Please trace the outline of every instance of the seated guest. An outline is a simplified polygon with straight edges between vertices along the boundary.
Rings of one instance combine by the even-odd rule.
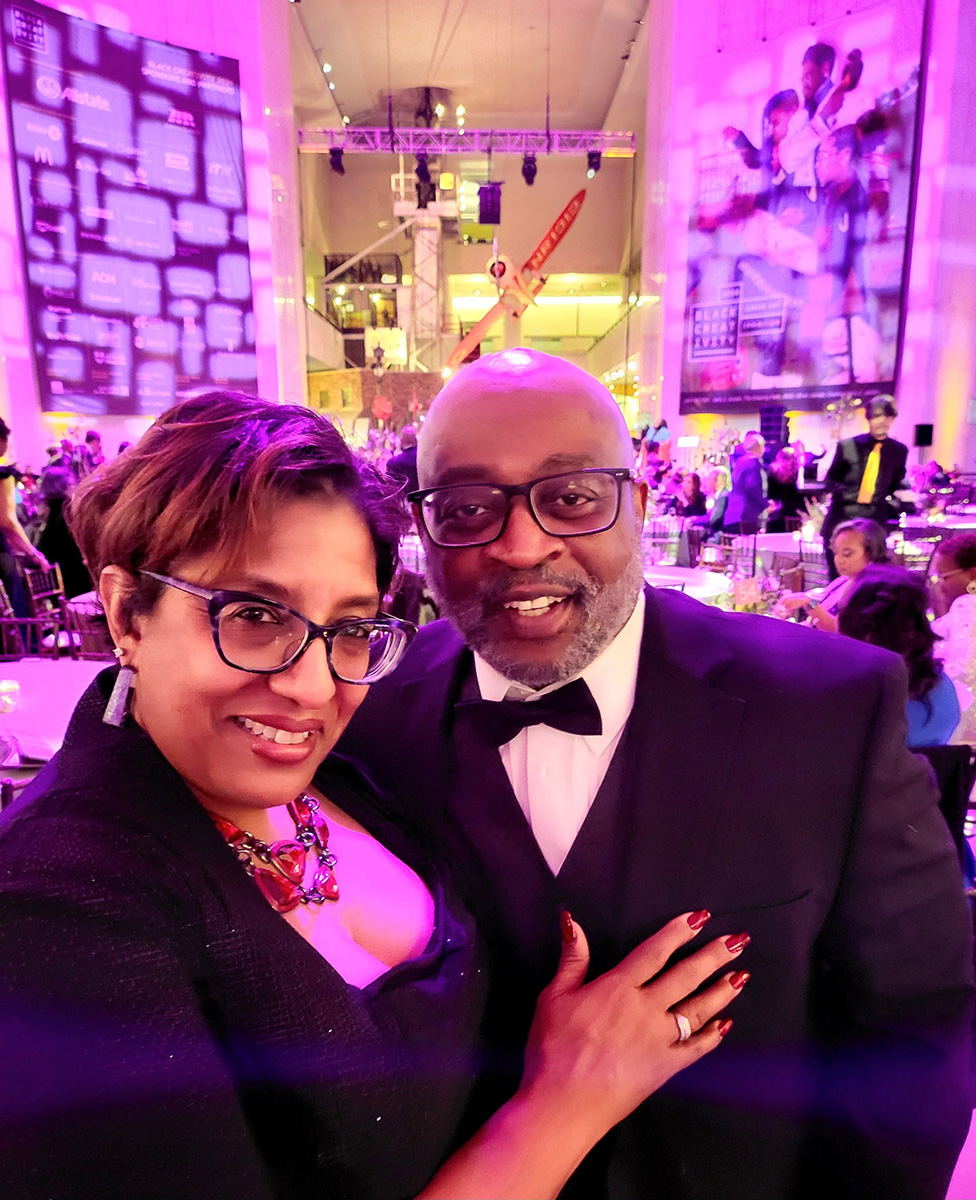
[[[908,727],[907,744],[910,748],[947,744],[959,722],[960,708],[955,687],[934,656],[934,647],[938,639],[931,627],[927,616],[928,598],[924,580],[906,570],[892,565],[870,565],[861,572],[839,614],[839,631],[843,634],[895,652],[905,660],[909,676]]]
[[[705,516],[707,512],[706,499],[702,489],[700,476],[696,473],[691,472],[683,476],[679,492],[676,499],[675,512],[679,517],[698,517]]]
[[[98,676],[78,705],[61,751],[0,820],[0,1075],[0,1131],[3,1200],[210,1200],[214,1196],[252,1200],[401,1200],[405,1197],[553,1197],[593,1144],[671,1075],[718,1045],[731,1022],[715,1018],[746,980],[726,969],[749,938],[714,940],[669,971],[666,960],[696,937],[709,913],[684,913],[591,983],[584,934],[567,914],[555,919],[551,949],[562,946],[559,970],[541,998],[519,1089],[460,1150],[486,982],[484,950],[443,866],[347,760],[324,761],[372,682],[393,669],[415,629],[377,610],[395,569],[402,510],[378,472],[357,463],[337,432],[313,411],[229,392],[186,399],[161,416],[136,447],[85,479],[73,499],[72,527],[97,578],[119,664]]]
[[[704,475],[703,488],[706,498],[706,516],[694,518],[692,525],[708,528],[709,534],[717,534],[722,530],[731,487],[731,480],[729,472],[725,467],[714,467]]]
[[[976,533],[967,532],[958,534],[940,543],[933,557],[930,581],[932,602],[936,617],[931,626],[941,639],[935,652],[942,662],[946,673],[958,684],[972,691],[976,688]],[[967,708],[963,714],[956,735],[956,741],[976,743],[976,704]]]
[[[774,508],[767,522],[767,532],[787,532],[793,525],[788,523],[800,517],[804,510],[804,500],[798,485],[799,466],[791,448],[784,448],[778,452],[769,468],[768,481],[769,500]]]
[[[788,615],[802,609],[808,611],[804,622],[828,632],[837,632],[837,616],[860,573],[870,564],[888,563],[885,531],[878,523],[865,518],[856,518],[837,526],[830,542],[839,576],[818,596],[812,592],[794,593],[781,597],[776,606],[779,615]]]

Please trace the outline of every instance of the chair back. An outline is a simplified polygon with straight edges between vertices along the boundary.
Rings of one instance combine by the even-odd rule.
[[[63,643],[70,652],[72,648],[70,636],[67,631],[66,601],[60,567],[55,564],[48,568],[37,568],[24,570],[24,578],[28,599],[31,633],[31,652],[41,655],[48,653],[57,658]]]
[[[960,859],[960,865],[966,867],[966,849],[965,824],[969,806],[969,798],[976,776],[976,766],[974,762],[974,747],[965,744],[913,748],[913,753],[926,758],[932,767],[940,795],[940,809],[947,823]]]
[[[107,620],[99,599],[96,595],[74,598],[66,603],[64,611],[66,628],[68,633],[68,647],[71,657],[81,660],[102,661],[113,661],[115,657]]]
[[[23,631],[16,617],[6,589],[0,581],[0,659],[11,661],[24,657],[25,649]]]
[[[803,590],[813,587],[825,587],[830,583],[829,571],[824,551],[821,547],[811,544],[800,544],[800,557],[803,570]]]

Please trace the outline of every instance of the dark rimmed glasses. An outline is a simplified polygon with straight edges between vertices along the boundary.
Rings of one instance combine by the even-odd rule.
[[[520,485],[488,483],[464,483],[419,490],[407,495],[408,501],[417,506],[424,529],[435,545],[452,548],[482,546],[498,540],[505,531],[514,497],[523,496],[535,523],[549,536],[564,538],[603,532],[614,525],[619,515],[623,483],[634,481],[634,473],[628,468],[589,468],[536,478]]]
[[[325,641],[328,665],[334,678],[342,682],[366,685],[383,678],[394,669],[418,629],[413,624],[383,613],[371,618],[350,618],[320,626],[288,606],[242,591],[212,590],[151,571],[142,571],[144,575],[206,601],[215,649],[223,662],[234,669],[257,674],[277,674],[297,662],[319,636]]]

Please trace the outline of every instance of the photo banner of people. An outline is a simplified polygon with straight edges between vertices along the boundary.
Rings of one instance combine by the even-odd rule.
[[[720,55],[720,70],[701,71],[695,91],[694,180],[692,187],[681,396],[681,413],[755,410],[760,404],[775,403],[800,411],[819,411],[843,394],[866,399],[892,390],[897,373],[912,190],[912,162],[922,61],[922,0],[896,0],[833,23],[798,29],[761,46]]]

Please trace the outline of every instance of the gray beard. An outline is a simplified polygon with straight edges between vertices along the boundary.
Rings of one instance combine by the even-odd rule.
[[[475,593],[463,601],[447,600],[438,564],[432,555],[428,557],[427,580],[442,615],[448,619],[470,648],[507,679],[533,689],[537,689],[568,680],[579,674],[594,661],[619,633],[631,616],[644,583],[640,545],[638,540],[624,572],[614,583],[603,584],[589,575],[584,579],[563,576],[545,565],[529,571],[512,571],[481,584]],[[517,584],[549,585],[572,594],[581,611],[581,621],[570,643],[557,661],[526,663],[511,656],[506,649],[491,642],[485,620],[485,605]]]

